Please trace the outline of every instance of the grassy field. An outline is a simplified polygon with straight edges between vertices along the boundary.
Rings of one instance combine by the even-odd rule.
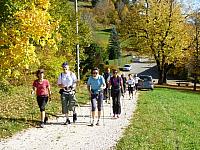
[[[110,34],[109,30],[107,31],[102,30],[98,30],[94,32],[94,37],[95,41],[103,47],[107,48],[108,44],[109,44],[109,40]]]
[[[116,65],[121,67],[125,64],[130,64],[132,59],[132,56],[129,56],[125,57],[120,58],[122,59],[109,60],[109,64],[112,65]]]
[[[141,91],[138,101],[138,106],[130,125],[126,130],[123,137],[117,145],[116,149],[119,150],[141,150],[153,149],[156,150],[172,150],[176,149],[185,150],[189,150],[200,149],[200,100],[200,93],[195,93],[177,90],[157,88],[153,91]]]
[[[17,132],[27,128],[30,127],[35,127],[39,122],[40,118],[40,114],[36,99],[36,97],[32,97],[31,92],[31,88],[33,87],[18,86],[20,87],[13,87],[10,91],[10,92],[5,93],[0,91],[0,132],[0,138],[4,138],[12,135]],[[52,89],[53,94],[52,95],[52,101],[48,104],[46,108],[46,112],[48,113],[50,118],[59,113],[61,113],[61,109],[60,96],[58,92],[60,90],[55,86],[53,86]],[[77,94],[76,94],[78,102],[80,105],[88,102],[88,94],[86,88],[86,86],[80,86],[77,90]]]

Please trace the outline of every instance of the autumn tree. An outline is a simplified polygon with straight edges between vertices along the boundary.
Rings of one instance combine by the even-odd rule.
[[[198,81],[198,77],[200,76],[200,55],[199,51],[200,47],[200,14],[199,9],[197,9],[190,15],[188,23],[192,28],[190,29],[191,39],[191,44],[188,50],[190,51],[190,56],[188,64],[188,69],[191,75],[192,77],[193,75],[194,86],[194,90],[196,90],[196,85]]]
[[[117,11],[116,12],[115,7],[112,1],[110,0],[101,0],[100,2],[99,0],[94,8],[94,14],[95,12],[97,22],[102,24],[105,25],[115,24],[117,22],[115,21],[119,19]]]
[[[79,26],[78,25],[79,30],[79,34],[77,36],[76,29],[76,18],[75,14],[74,7],[72,7],[68,1],[64,0],[51,0],[52,5],[50,10],[50,14],[51,14],[55,21],[59,21],[59,25],[57,29],[57,34],[61,35],[61,37],[60,41],[57,41],[58,49],[58,53],[56,53],[60,56],[64,56],[69,62],[70,60],[72,64],[75,64],[76,60],[76,44],[79,43],[80,47],[80,56],[83,60],[84,56],[84,47],[88,46],[91,43],[92,39],[92,33],[90,28],[86,21],[80,19],[81,15],[82,14],[77,14]]]
[[[3,13],[2,24],[0,31],[1,43],[0,47],[1,47],[0,61],[1,63],[1,75],[4,75],[4,77],[8,77],[19,78],[25,71],[30,69],[30,67],[34,66],[39,63],[37,58],[36,51],[36,45],[42,45],[41,40],[42,39],[46,40],[51,38],[51,31],[53,30],[53,26],[50,22],[51,17],[47,11],[48,10],[49,2],[48,0],[38,0],[37,2],[31,1],[25,2],[27,1],[22,1],[18,2],[10,0],[8,1],[2,1],[0,6],[4,8],[10,13]],[[10,19],[5,19],[8,17]]]
[[[167,82],[167,74],[171,67],[177,63],[183,56],[185,47],[187,47],[189,43],[189,38],[187,30],[186,23],[185,19],[181,12],[181,8],[178,2],[174,0],[159,0],[161,1],[153,0],[144,0],[140,1],[130,9],[130,12],[120,26],[121,36],[129,41],[131,47],[137,50],[142,54],[154,57],[157,64],[159,74],[159,78],[158,83],[162,84]]]
[[[0,34],[0,60],[1,64],[0,69],[1,77],[19,80],[22,76],[22,75],[26,75],[27,72],[31,72],[35,70],[39,67],[41,67],[48,70],[48,74],[51,77],[56,77],[59,72],[60,64],[64,61],[68,60],[73,67],[76,60],[75,46],[78,42],[82,51],[81,56],[84,57],[83,51],[82,49],[86,46],[88,46],[91,41],[91,33],[90,29],[87,24],[83,21],[79,21],[79,35],[76,34],[76,30],[75,26],[76,20],[75,14],[72,6],[70,6],[68,1],[54,0],[28,0],[30,1],[23,0],[19,1],[11,0],[4,0],[0,2],[1,11],[0,16],[1,21]]]

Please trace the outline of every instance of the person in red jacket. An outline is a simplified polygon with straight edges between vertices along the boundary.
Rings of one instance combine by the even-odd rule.
[[[45,107],[51,94],[49,81],[45,79],[44,78],[44,71],[43,69],[39,69],[36,73],[37,78],[33,83],[33,85],[32,94],[36,94],[37,98],[37,102],[40,109],[41,115],[41,122],[40,127],[43,128],[45,123],[47,119],[45,121]]]

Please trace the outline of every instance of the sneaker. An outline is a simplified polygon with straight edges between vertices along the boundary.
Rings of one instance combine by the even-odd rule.
[[[89,126],[93,127],[94,125],[94,119],[91,124]]]
[[[73,122],[74,124],[77,120],[77,114],[75,112],[73,115]]]
[[[44,128],[44,123],[43,121],[40,125],[41,128]]]
[[[99,121],[99,119],[96,124],[98,126],[100,126]]]
[[[48,117],[46,116],[45,116],[44,123],[45,125],[48,121]]]
[[[70,124],[71,123],[69,119],[68,118],[64,124],[65,125]]]
[[[113,115],[113,119],[116,119],[116,117],[117,116]]]

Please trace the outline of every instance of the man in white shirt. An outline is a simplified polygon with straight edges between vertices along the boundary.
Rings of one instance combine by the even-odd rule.
[[[77,78],[75,74],[76,73],[74,73],[69,70],[69,66],[67,62],[64,62],[62,65],[63,71],[59,76],[58,81],[57,83],[60,88],[61,88],[59,93],[61,94],[62,111],[63,115],[64,113],[66,117],[66,122],[63,124],[70,124],[70,121],[68,115],[70,104],[70,102],[74,99],[74,95],[73,90],[74,90],[76,86]]]

